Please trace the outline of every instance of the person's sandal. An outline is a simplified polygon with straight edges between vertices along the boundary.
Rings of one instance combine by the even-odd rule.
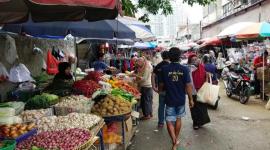
[[[199,128],[199,126],[195,125],[193,125],[193,129],[196,130],[200,129]]]
[[[255,96],[255,99],[260,99],[260,96],[256,95],[258,96]]]
[[[164,127],[164,124],[158,124],[158,127]]]

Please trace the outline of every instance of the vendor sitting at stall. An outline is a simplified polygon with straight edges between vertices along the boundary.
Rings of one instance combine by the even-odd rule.
[[[108,66],[108,65],[104,63],[105,58],[104,53],[100,53],[97,55],[98,61],[94,62],[93,67],[95,71],[101,71],[101,72],[106,69],[111,70],[117,70],[117,68]]]
[[[71,67],[70,63],[66,62],[63,62],[59,63],[58,67],[58,71],[59,71],[55,76],[53,82],[56,82],[58,80],[69,80],[73,79],[72,75],[71,74]]]

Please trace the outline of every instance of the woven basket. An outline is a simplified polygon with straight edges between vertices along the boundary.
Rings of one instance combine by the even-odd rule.
[[[92,142],[94,137],[95,136],[91,135],[91,138],[86,142],[82,145],[72,150],[84,150],[90,147],[93,143]]]

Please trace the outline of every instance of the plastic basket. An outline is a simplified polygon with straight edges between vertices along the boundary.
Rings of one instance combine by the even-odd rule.
[[[79,113],[83,113],[90,114],[91,112],[91,108],[93,107],[94,103],[95,102],[91,102],[89,103],[84,106],[79,107],[71,106],[55,106],[54,104],[54,114],[57,116],[65,116],[69,114],[70,113],[75,113],[73,112]]]
[[[5,142],[13,142],[13,144],[7,147],[1,148],[0,150],[14,150],[16,146],[17,142],[14,140],[5,140],[4,142],[3,140],[3,144]]]
[[[18,144],[21,143],[21,142],[26,140],[30,137],[37,133],[38,128],[34,128],[34,129],[25,134],[22,135],[16,138],[12,139],[7,139],[10,140],[15,140]],[[8,140],[5,138],[0,138],[0,141],[4,140]]]
[[[113,144],[104,144],[104,150],[113,150],[117,148],[117,144],[115,143],[111,143]],[[101,145],[94,145],[96,148],[96,150],[101,150]]]
[[[40,120],[45,117],[52,116],[52,110],[50,107],[50,110],[49,110],[41,116],[38,118],[34,120],[28,121],[24,121],[24,124],[28,124],[32,123],[37,124],[37,121]]]

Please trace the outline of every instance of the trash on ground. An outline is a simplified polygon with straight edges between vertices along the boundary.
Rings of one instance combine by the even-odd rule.
[[[249,121],[251,119],[248,117],[242,117],[242,120]]]

